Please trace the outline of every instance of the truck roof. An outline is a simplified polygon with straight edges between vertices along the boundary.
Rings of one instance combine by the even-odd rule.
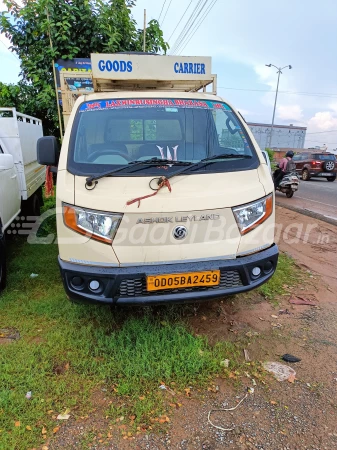
[[[211,57],[187,56],[175,56],[126,53],[116,53],[114,54],[91,54],[92,73],[78,71],[68,72],[60,72],[61,90],[64,121],[66,125],[72,110],[78,102],[98,99],[144,97],[153,98],[157,97],[172,98],[196,98],[214,100],[222,100],[216,96],[217,82],[216,75],[211,74]],[[80,79],[88,81],[89,76],[95,93],[91,94],[87,93],[87,89],[73,89],[71,78],[78,83]],[[206,88],[212,84],[212,91],[208,93]],[[82,99],[76,101],[79,95],[83,95]]]
[[[131,53],[99,54],[91,53],[92,75],[93,83],[95,91],[110,91],[149,90],[190,91],[198,91],[211,84],[215,84],[215,76],[211,72],[211,59],[210,57],[137,54]],[[213,86],[213,93],[216,93],[216,86]]]

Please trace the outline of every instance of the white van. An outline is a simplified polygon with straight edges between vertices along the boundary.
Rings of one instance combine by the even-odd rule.
[[[40,206],[42,202],[42,185],[45,180],[45,167],[38,164],[36,145],[38,139],[43,136],[42,121],[36,118],[17,112],[15,108],[0,108],[0,290],[5,287],[6,275],[5,238],[6,231],[12,224],[14,220],[21,212],[26,216],[34,217],[40,215]],[[21,232],[14,228],[11,233]]]
[[[215,93],[216,77],[211,74],[211,59],[206,57],[187,57],[123,54],[98,55],[92,54],[92,70],[95,93],[78,98],[69,117],[59,159],[56,138],[42,138],[38,143],[38,162],[48,165],[58,165],[57,218],[60,269],[67,294],[74,301],[116,304],[144,304],[208,300],[250,290],[266,282],[275,272],[279,251],[274,242],[274,190],[268,166],[251,132],[234,108]],[[206,85],[213,85],[213,92],[206,93]]]

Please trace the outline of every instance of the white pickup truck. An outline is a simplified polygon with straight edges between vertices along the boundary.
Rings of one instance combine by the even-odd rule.
[[[40,216],[40,206],[42,202],[42,185],[45,179],[45,168],[37,163],[36,141],[43,136],[42,123],[39,119],[19,113],[15,108],[0,108],[0,291],[5,287],[6,279],[6,269],[5,238],[6,230],[20,213],[25,216]]]

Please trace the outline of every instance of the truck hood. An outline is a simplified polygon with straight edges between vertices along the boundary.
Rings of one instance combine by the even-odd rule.
[[[127,207],[127,201],[153,193],[148,184],[154,177],[107,177],[99,180],[95,189],[88,191],[85,187],[85,177],[75,176],[75,205],[96,210],[118,212],[126,214],[139,213],[152,213],[186,211],[198,211],[232,207],[253,201],[267,194],[260,180],[257,169],[247,171],[191,175],[183,175],[170,178],[171,192],[165,187],[160,190],[156,196],[141,201],[139,207],[137,202]]]
[[[257,169],[249,171],[201,175],[177,176],[170,180],[172,191],[164,187],[153,197],[142,200],[138,206],[138,201],[127,207],[127,201],[153,193],[148,184],[153,177],[108,177],[99,180],[95,189],[91,191],[85,189],[85,177],[75,177],[75,205],[95,210],[123,213],[123,217],[113,242],[111,250],[121,266],[144,264],[172,263],[205,259],[231,259],[236,257],[241,238],[231,207],[251,202],[266,195],[265,189],[259,178]],[[180,238],[180,227],[183,228],[184,237]]]

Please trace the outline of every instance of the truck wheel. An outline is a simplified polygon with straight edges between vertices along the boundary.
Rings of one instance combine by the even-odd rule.
[[[38,191],[37,191],[26,201],[23,203],[22,208],[22,213],[26,216],[40,216],[41,212],[40,210],[41,208],[40,196]]]
[[[4,234],[0,234],[0,293],[6,286],[6,260],[5,243],[5,239]]]
[[[332,176],[331,177],[327,177],[327,181],[332,182],[336,180],[336,177]]]
[[[35,193],[32,197],[31,207],[32,215],[36,216],[40,216],[41,212],[40,198],[39,197],[38,193]]]
[[[310,175],[307,169],[304,169],[302,173],[302,180],[305,181],[309,181],[310,179]]]

